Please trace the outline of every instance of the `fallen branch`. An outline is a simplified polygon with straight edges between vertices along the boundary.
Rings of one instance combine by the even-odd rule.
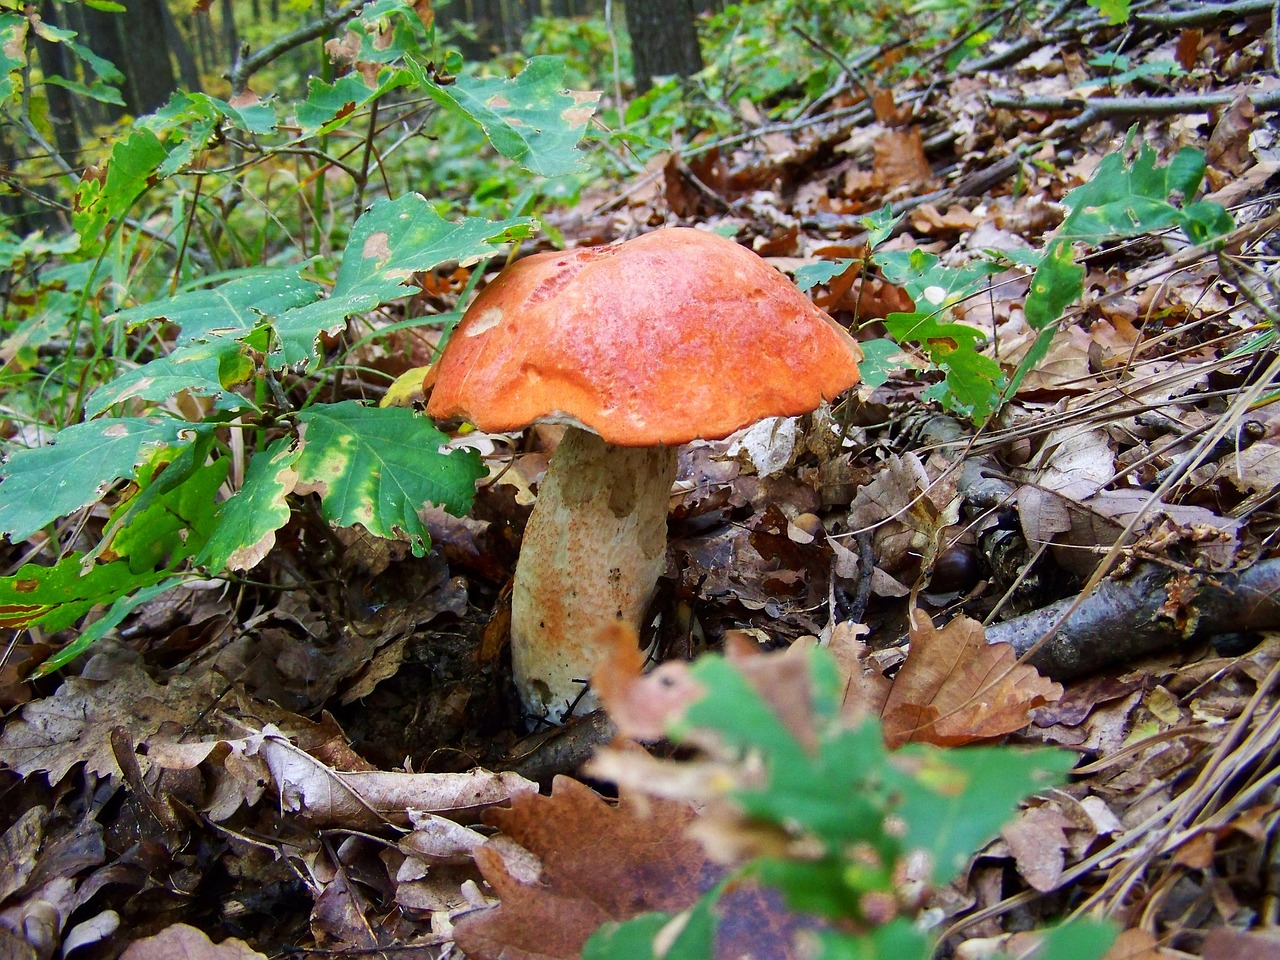
[[[1208,639],[1218,634],[1280,628],[1280,559],[1263,561],[1239,573],[1174,572],[1151,563],[1126,581],[1103,581],[1060,626],[1057,622],[1074,601],[1072,597],[1024,616],[991,626],[987,631],[988,643],[1009,642],[1020,657],[1037,647],[1027,660],[1053,679],[1062,680],[1087,674],[1109,664],[1130,661],[1156,651]],[[1047,633],[1048,639],[1036,646]]]
[[[1221,20],[1241,16],[1257,15],[1270,12],[1275,6],[1274,0],[1237,0],[1239,1],[1219,4],[1204,4],[1196,8],[1181,11],[1152,13],[1145,12],[1136,14],[1135,19],[1142,23],[1166,29],[1185,29],[1212,25]]]
[[[994,92],[988,98],[993,107],[1012,110],[1040,111],[1053,113],[1083,111],[1081,115],[1095,119],[1166,116],[1199,112],[1230,104],[1243,94],[1260,110],[1280,110],[1280,89],[1263,91],[1238,91],[1192,95],[1181,95],[1161,97],[1038,97],[1022,98]]]

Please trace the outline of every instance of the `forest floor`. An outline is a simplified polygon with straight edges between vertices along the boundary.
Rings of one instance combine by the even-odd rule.
[[[1169,230],[1098,244],[1084,256],[1084,298],[1069,306],[1049,349],[982,428],[935,402],[941,390],[972,406],[959,360],[940,383],[938,356],[965,350],[946,326],[888,360],[833,410],[683,449],[671,515],[668,566],[656,604],[658,660],[686,660],[746,638],[770,651],[818,642],[881,676],[893,677],[909,640],[930,646],[938,669],[973,659],[1011,676],[1008,689],[897,690],[919,709],[989,695],[933,740],[1059,745],[1081,756],[1070,785],[1038,796],[925,909],[945,955],[973,958],[1021,949],[1017,936],[1066,916],[1105,911],[1123,930],[1111,959],[1280,957],[1280,846],[1275,755],[1280,746],[1279,407],[1276,403],[1277,183],[1280,76],[1270,35],[1274,5],[1246,2],[1143,15],[1121,28],[1076,13],[1027,27],[990,55],[891,89],[838,87],[797,121],[752,129],[669,153],[638,176],[546,217],[569,245],[602,244],[673,224],[723,228],[788,274],[868,254],[869,217],[887,204],[903,216],[878,239],[873,256],[918,251],[936,258],[939,278],[994,249],[1007,261],[951,313],[984,337],[966,346],[1012,371],[1038,341],[1022,310],[1031,283],[1023,255],[1043,249],[1065,216],[1063,201],[1131,138],[1168,161],[1188,146],[1206,157],[1205,198],[1229,210],[1236,224],[1216,249]],[[512,690],[505,632],[510,576],[555,430],[482,438],[494,467],[468,519],[433,513],[428,557],[297,514],[252,584],[194,583],[147,607],[61,678],[26,679],[46,650],[16,642],[1,669],[0,960],[75,958],[440,957],[465,947],[474,958],[573,958],[594,925],[661,889],[680,899],[701,862],[674,822],[604,805],[566,780],[615,733],[600,714],[527,735]],[[809,293],[865,342],[883,337],[888,313],[913,311],[922,292],[871,268],[826,276]],[[542,856],[541,881],[521,889],[510,842],[494,838],[496,823]],[[1109,84],[1089,85],[1101,50],[1122,50]],[[1005,640],[1040,670],[1009,673],[1005,650],[985,643]],[[798,956],[789,942],[762,938],[756,956]],[[653,845],[681,852],[663,867],[643,858]],[[1177,64],[1177,79],[1132,65]],[[484,811],[521,795],[514,814]]]

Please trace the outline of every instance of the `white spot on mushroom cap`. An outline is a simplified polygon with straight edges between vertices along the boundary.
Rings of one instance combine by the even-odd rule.
[[[503,310],[499,307],[493,307],[478,315],[465,329],[465,335],[470,336],[477,336],[484,333],[497,326],[503,319]]]

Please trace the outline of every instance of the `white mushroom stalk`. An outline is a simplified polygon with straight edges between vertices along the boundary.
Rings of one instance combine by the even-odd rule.
[[[571,426],[556,450],[540,486],[536,506],[528,522],[515,575],[512,599],[511,653],[517,688],[527,714],[559,722],[572,706],[579,715],[599,705],[583,684],[600,655],[601,631],[610,624],[624,623],[638,629],[665,566],[668,504],[677,464],[677,447],[623,447],[609,444],[592,432]]]

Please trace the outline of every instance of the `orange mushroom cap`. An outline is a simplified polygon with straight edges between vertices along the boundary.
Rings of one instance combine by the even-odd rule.
[[[436,418],[461,415],[487,432],[511,431],[542,421],[573,423],[595,431],[607,442],[627,446],[675,445],[697,438],[718,439],[762,418],[806,413],[856,383],[862,352],[849,334],[764,260],[732,240],[692,228],[667,228],[616,244],[534,255],[509,266],[481,292],[458,325],[436,370],[428,410]]]

